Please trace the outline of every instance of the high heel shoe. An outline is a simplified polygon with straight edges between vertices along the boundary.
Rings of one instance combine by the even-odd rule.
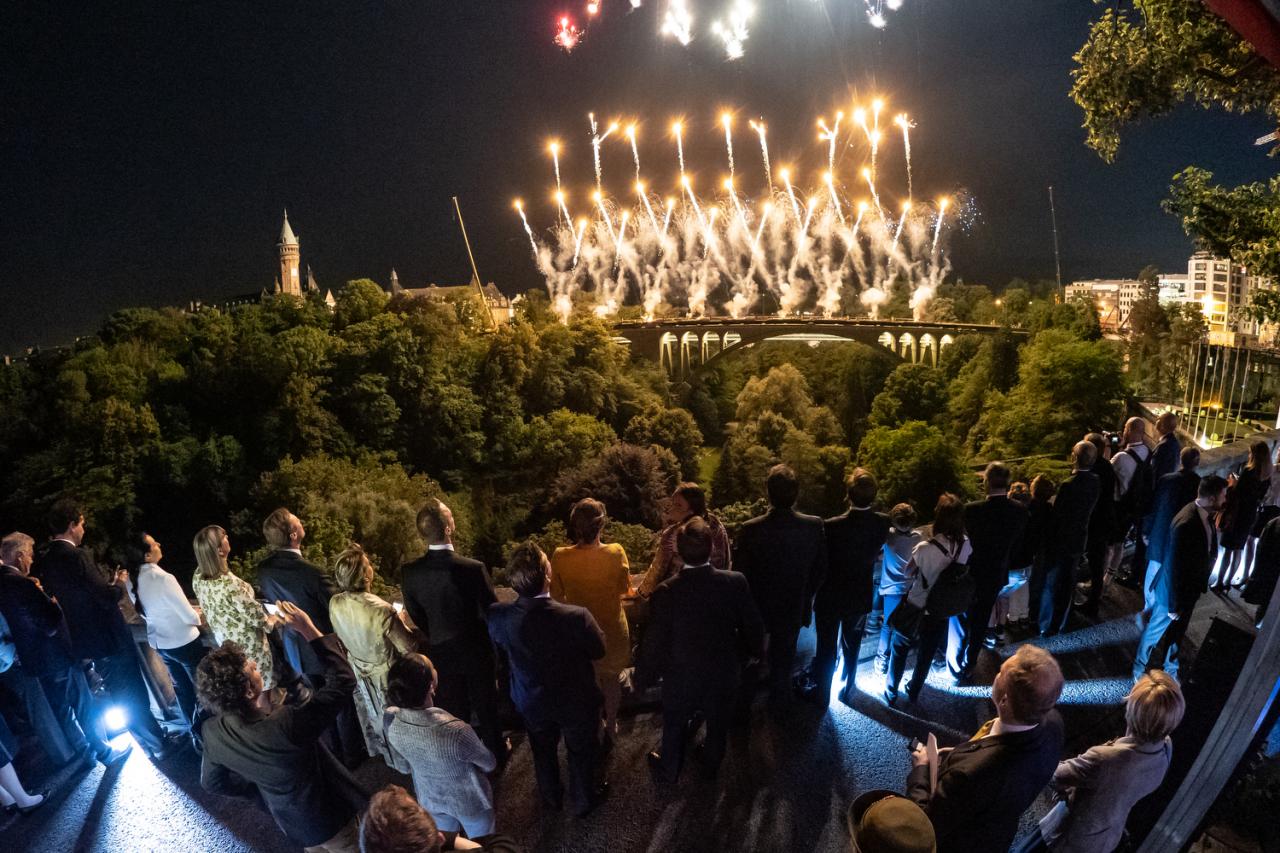
[[[39,802],[27,807],[19,806],[15,808],[20,815],[25,816],[37,810],[47,802],[50,794],[48,790],[37,792],[37,796],[41,798]]]

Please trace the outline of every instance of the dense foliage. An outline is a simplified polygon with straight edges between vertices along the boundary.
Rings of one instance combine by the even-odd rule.
[[[348,282],[332,311],[318,301],[279,297],[227,311],[127,310],[110,317],[98,336],[0,368],[0,487],[0,528],[42,533],[43,512],[60,495],[76,495],[90,508],[90,544],[107,560],[126,532],[145,528],[165,544],[170,564],[190,566],[190,537],[203,524],[221,524],[232,533],[236,566],[247,575],[262,549],[261,519],[279,505],[293,509],[307,526],[307,555],[327,564],[349,540],[360,541],[375,558],[383,582],[395,584],[400,563],[422,551],[413,518],[426,499],[440,497],[454,508],[460,546],[497,565],[514,540],[533,534],[549,548],[564,542],[563,523],[572,502],[589,494],[605,502],[613,520],[606,536],[625,544],[636,571],[645,569],[666,494],[681,479],[702,479],[715,508],[731,528],[759,510],[765,471],[780,460],[794,466],[802,482],[801,509],[826,515],[842,511],[845,479],[855,463],[871,468],[884,484],[883,501],[912,500],[927,515],[940,490],[972,493],[972,467],[988,454],[1050,453],[1057,459],[1084,428],[1115,427],[1125,392],[1118,347],[1098,339],[1096,318],[1086,306],[1055,305],[1042,286],[1016,282],[997,299],[985,286],[945,285],[931,308],[955,320],[1006,323],[1010,330],[993,336],[958,337],[937,364],[903,364],[885,348],[849,342],[815,346],[777,341],[745,349],[675,383],[613,341],[607,326],[588,316],[561,325],[536,294],[523,301],[516,321],[491,332],[470,303],[440,304],[385,294],[370,280]]]

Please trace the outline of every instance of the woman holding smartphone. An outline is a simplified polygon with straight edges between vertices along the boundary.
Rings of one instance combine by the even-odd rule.
[[[263,708],[269,707],[271,691],[277,686],[277,673],[268,637],[277,624],[277,618],[267,613],[262,604],[256,600],[252,587],[230,571],[227,560],[230,550],[229,536],[220,526],[212,525],[201,529],[194,538],[193,547],[197,561],[197,570],[193,578],[192,586],[208,624],[219,644],[229,640],[239,645],[247,657],[256,663],[263,680],[263,689],[258,700]]]

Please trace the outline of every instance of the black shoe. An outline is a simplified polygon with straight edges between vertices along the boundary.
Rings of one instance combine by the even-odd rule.
[[[956,685],[963,686],[970,684],[973,679],[973,673],[971,669],[966,668],[959,671],[952,671],[952,675]]]
[[[1130,575],[1126,576],[1119,576],[1114,579],[1117,584],[1125,588],[1132,590],[1139,590],[1141,587],[1141,581],[1135,576]]]
[[[16,810],[20,815],[25,816],[37,810],[47,802],[50,794],[49,790],[45,790],[38,793],[41,799],[36,804],[26,807],[17,806]]]
[[[574,812],[574,817],[580,819],[586,817],[600,805],[608,799],[609,791],[609,783],[605,782],[600,785],[592,794],[588,803],[583,807]]]
[[[898,696],[897,692],[887,688],[882,692],[881,697],[882,701],[889,707],[895,707]]]
[[[17,813],[18,809],[16,803],[11,803],[11,804],[0,807],[0,812],[6,815],[12,815]]]
[[[829,691],[823,691],[819,685],[813,685],[799,694],[799,698],[806,702],[819,707],[827,707],[828,701]]]
[[[661,755],[658,751],[652,751],[647,754],[646,759],[654,781],[666,785],[673,785],[677,780],[673,778],[668,774]]]

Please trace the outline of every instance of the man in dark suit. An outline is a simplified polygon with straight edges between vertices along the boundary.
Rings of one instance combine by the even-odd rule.
[[[545,554],[531,542],[516,547],[507,566],[511,584],[519,596],[515,602],[493,604],[489,611],[488,630],[495,644],[505,652],[510,664],[512,701],[524,720],[531,747],[539,791],[545,808],[559,810],[563,798],[558,759],[558,744],[563,735],[568,753],[570,803],[576,816],[585,816],[603,799],[606,789],[594,785],[603,700],[592,663],[605,655],[604,634],[586,608],[556,602],[550,598],[551,565]]]
[[[796,512],[793,508],[800,491],[794,472],[787,465],[776,465],[767,473],[766,490],[771,508],[765,515],[746,521],[738,537],[733,563],[747,579],[763,619],[768,637],[766,654],[770,671],[770,708],[776,712],[786,707],[792,689],[791,680],[798,634],[802,625],[808,624],[816,590],[826,573],[827,555],[822,519]]]
[[[1200,450],[1193,445],[1182,449],[1180,456],[1181,469],[1176,472],[1164,475],[1156,481],[1152,511],[1148,517],[1151,521],[1147,552],[1149,562],[1144,587],[1145,608],[1149,611],[1154,602],[1154,584],[1167,550],[1173,518],[1184,507],[1195,500],[1201,478],[1196,471],[1200,462]]]
[[[257,570],[260,592],[268,602],[288,601],[304,611],[323,634],[333,634],[329,613],[329,602],[336,590],[329,575],[319,567],[307,561],[302,555],[301,546],[306,534],[302,522],[287,509],[281,508],[271,513],[263,523],[263,535],[268,545],[275,550],[258,564]],[[317,688],[326,666],[297,633],[288,633],[283,639],[286,656],[294,669],[302,674],[312,688]]]
[[[936,790],[931,790],[928,756],[923,745],[913,754],[913,767],[907,779],[907,795],[927,812],[936,832],[938,853],[1006,853],[1015,838],[1020,817],[1054,775],[1064,743],[1063,723],[1054,708],[1063,688],[1063,676],[1055,659],[1039,647],[1024,645],[1003,664],[992,686],[992,699],[998,714],[965,743],[940,752]]]
[[[72,653],[77,660],[92,660],[114,701],[125,710],[130,730],[139,744],[155,760],[163,759],[175,745],[170,743],[150,710],[150,699],[141,668],[143,664],[119,606],[124,590],[122,578],[108,579],[81,545],[85,532],[84,511],[75,501],[60,500],[50,510],[49,523],[54,539],[33,564],[32,571],[47,592],[61,606],[70,634]]]
[[[1053,502],[1053,521],[1048,558],[1051,562],[1046,581],[1048,595],[1031,604],[1037,611],[1039,628],[1042,636],[1051,636],[1065,630],[1075,592],[1077,571],[1086,549],[1089,523],[1099,492],[1099,480],[1091,470],[1096,459],[1096,448],[1090,442],[1080,441],[1074,447],[1072,452],[1073,472],[1060,486]],[[1091,596],[1086,609],[1096,617],[1101,590],[1099,586],[1097,601]]]
[[[1152,475],[1155,482],[1165,475],[1175,473],[1180,463],[1181,446],[1176,434],[1179,421],[1178,415],[1172,411],[1163,413],[1155,420],[1155,427],[1158,438],[1152,456]]]
[[[1001,589],[1009,582],[1009,563],[1012,554],[1017,553],[1029,515],[1025,508],[1009,499],[1007,495],[1011,477],[1009,469],[1004,463],[996,461],[988,464],[983,477],[988,498],[982,501],[972,502],[965,507],[965,530],[973,550],[968,564],[975,583],[975,594],[967,612],[951,619],[948,655],[951,672],[959,681],[971,678],[986,637],[992,612]]]
[[[485,619],[489,607],[497,601],[490,576],[484,564],[457,554],[452,543],[455,527],[452,511],[439,500],[432,500],[417,514],[417,527],[429,550],[422,557],[402,567],[402,592],[407,613],[428,641],[427,653],[436,667],[438,678],[436,704],[466,722],[476,718],[478,734],[500,762],[509,752],[499,721],[495,658]]]
[[[698,713],[706,719],[703,761],[703,773],[713,777],[725,754],[729,725],[740,680],[740,659],[760,656],[765,629],[745,578],[739,573],[714,569],[710,563],[713,533],[705,521],[696,516],[680,526],[675,544],[684,568],[658,587],[651,598],[652,620],[645,636],[644,658],[654,673],[662,675],[663,735],[661,753],[650,753],[649,759],[659,779],[674,783],[678,777],[691,722]]]
[[[846,485],[850,510],[823,523],[827,550],[827,573],[815,596],[816,651],[812,666],[813,685],[805,693],[806,699],[823,707],[827,705],[836,659],[837,640],[843,653],[845,679],[851,684],[857,667],[864,627],[873,602],[873,579],[875,566],[887,537],[890,525],[888,516],[871,509],[877,493],[877,483],[872,473],[858,467]]]
[[[39,581],[27,575],[33,560],[33,539],[19,533],[10,533],[0,544],[0,611],[6,620],[16,651],[18,668],[23,676],[38,682],[58,727],[70,748],[87,758],[91,756],[105,764],[115,763],[130,752],[130,745],[114,748],[105,740],[97,708],[81,667],[72,656],[71,643],[62,610],[43,590]]]
[[[1208,589],[1208,582],[1218,555],[1218,538],[1213,516],[1225,505],[1227,481],[1216,475],[1209,475],[1200,481],[1195,502],[1184,506],[1174,517],[1163,560],[1153,586],[1153,605],[1146,629],[1140,641],[1133,671],[1135,680],[1150,669],[1163,669],[1176,676],[1178,665],[1178,645],[1185,633],[1198,599]]]
[[[322,634],[305,612],[285,599],[278,604],[285,625],[310,647],[323,669],[322,685],[307,702],[299,705],[287,704],[264,714],[253,700],[262,690],[262,679],[255,663],[231,643],[207,654],[198,667],[196,688],[202,705],[215,715],[202,726],[204,748],[200,782],[207,791],[223,795],[252,798],[259,795],[283,832],[295,845],[331,853],[358,853],[358,814],[367,798],[350,775],[321,744],[321,738],[350,701],[356,680],[335,636]]]
[[[1116,490],[1117,484],[1115,470],[1110,461],[1110,445],[1101,433],[1093,432],[1086,435],[1084,439],[1095,446],[1097,454],[1092,471],[1099,479],[1099,495],[1090,518],[1086,549],[1086,558],[1089,570],[1091,591],[1097,587],[1099,596],[1104,588],[1110,548],[1117,527]]]

